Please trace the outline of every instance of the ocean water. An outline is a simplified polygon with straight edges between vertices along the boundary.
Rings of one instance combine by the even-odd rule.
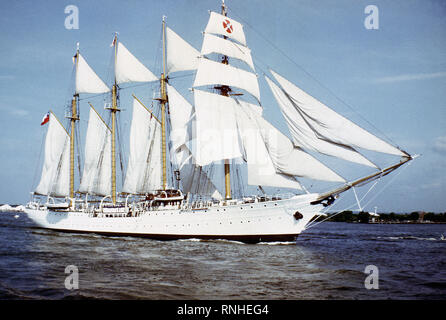
[[[161,241],[139,238],[102,236],[91,234],[62,233],[34,228],[24,213],[8,213],[0,213],[0,299],[180,299],[244,299],[255,300],[358,299],[362,300],[389,299],[405,300],[410,299],[446,299],[446,241],[441,239],[441,235],[446,233],[446,224],[400,225],[380,225],[325,222],[302,233],[296,242],[247,244],[230,241],[203,241],[197,240]],[[78,271],[78,289],[68,290],[64,284],[70,274],[65,272],[66,266],[75,266]],[[377,289],[366,289],[365,282],[369,274],[364,272],[367,265],[377,266]]]

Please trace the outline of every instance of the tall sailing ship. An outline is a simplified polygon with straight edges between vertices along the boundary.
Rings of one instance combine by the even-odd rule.
[[[45,142],[45,155],[41,178],[25,211],[39,227],[71,232],[88,232],[112,235],[142,236],[158,239],[177,239],[186,238],[238,240],[248,242],[293,240],[302,232],[313,218],[329,208],[341,193],[383,177],[414,158],[406,152],[374,135],[334,111],[273,70],[265,78],[289,129],[291,139],[282,133],[263,116],[258,79],[241,23],[227,16],[227,9],[223,0],[221,13],[211,12],[204,32],[201,52],[190,45],[162,21],[162,72],[159,78],[139,61],[115,36],[112,44],[114,51],[114,80],[111,88],[100,79],[77,49],[74,59],[75,69],[75,87],[69,113],[70,129],[65,128],[53,112],[49,112],[49,122]],[[133,111],[130,130],[128,163],[120,192],[117,187],[117,115],[120,111],[118,104],[121,85],[134,82],[158,83],[154,107],[148,107],[133,94]],[[106,105],[111,118],[106,122],[91,104],[85,140],[85,152],[79,187],[75,187],[75,173],[76,127],[79,121],[79,97],[85,94],[103,94],[111,97],[111,102]],[[351,181],[347,180],[314,157],[311,153],[319,153],[372,168],[373,173]],[[169,81],[173,73],[190,70],[195,76],[192,86],[193,103],[189,102]],[[381,168],[361,154],[358,148],[399,157],[393,165]],[[325,192],[308,192],[300,178],[332,182],[336,186]],[[267,187],[287,188],[294,191],[288,195],[267,195],[263,189]],[[243,180],[239,175],[247,175],[246,185],[257,186],[258,194],[250,196],[243,193]]]

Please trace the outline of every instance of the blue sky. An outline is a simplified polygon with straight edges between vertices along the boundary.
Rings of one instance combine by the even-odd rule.
[[[442,212],[446,211],[446,53],[446,3],[442,1],[403,0],[381,1],[342,0],[338,1],[285,0],[281,1],[247,0],[243,1],[227,0],[228,15],[244,24],[246,36],[260,78],[268,68],[272,68],[337,111],[379,136],[391,141],[410,153],[418,153],[423,155],[395,177],[385,178],[392,182],[370,205],[369,210],[376,206],[383,211],[407,212],[419,210]],[[66,103],[72,94],[72,57],[79,41],[82,54],[103,80],[110,81],[111,42],[115,31],[119,32],[120,40],[152,71],[159,74],[161,18],[166,14],[168,25],[196,48],[201,48],[202,34],[208,20],[208,10],[220,11],[220,0],[176,1],[20,1],[0,2],[0,110],[2,114],[0,122],[0,203],[23,203],[29,200],[29,193],[38,181],[41,165],[38,161],[46,128],[39,125],[42,117],[50,108],[63,120]],[[283,132],[288,134],[286,125],[263,79],[260,84],[265,117]],[[372,4],[379,8],[379,30],[369,30],[364,27],[365,7]],[[65,29],[65,8],[68,4],[79,7],[79,30]],[[121,96],[123,132],[127,129],[130,110],[130,99],[124,101],[131,90]],[[187,88],[191,86],[192,76],[171,80],[180,87]],[[86,119],[88,108],[85,102],[81,107],[81,113]],[[102,102],[101,98],[91,98],[91,102],[99,106]],[[143,92],[146,87],[137,87],[133,92]]]

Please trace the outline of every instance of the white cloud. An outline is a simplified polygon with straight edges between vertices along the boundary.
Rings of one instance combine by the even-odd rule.
[[[420,185],[420,188],[425,190],[428,189],[437,189],[441,187],[442,187],[442,182],[438,181],[435,181],[435,182],[423,184]]]
[[[437,137],[434,143],[433,150],[439,153],[445,153],[446,155],[446,136],[439,136],[441,137]]]
[[[15,76],[11,75],[0,75],[0,81],[3,80],[11,80],[15,79]]]
[[[20,117],[25,117],[29,115],[29,112],[25,110],[21,109],[13,109],[9,110],[10,111],[8,112],[12,115]]]
[[[432,79],[437,78],[446,77],[446,72],[437,72],[433,73],[428,73],[410,74],[406,74],[394,76],[383,77],[374,79],[375,84],[376,83],[389,83],[405,81],[412,81],[419,80]]]
[[[24,109],[19,108],[15,107],[11,107],[5,104],[6,103],[1,104],[0,102],[0,111],[3,112],[7,113],[10,115],[17,117],[25,117],[29,115],[30,113],[30,112]]]

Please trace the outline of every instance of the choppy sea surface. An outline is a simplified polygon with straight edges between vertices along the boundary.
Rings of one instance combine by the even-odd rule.
[[[0,299],[175,299],[274,299],[298,300],[303,299],[446,299],[446,241],[441,239],[446,233],[446,224],[386,225],[324,222],[300,235],[296,242],[248,244],[230,241],[202,241],[198,240],[160,241],[141,238],[103,236],[92,234],[63,233],[34,228],[24,213],[2,212],[0,216]],[[379,289],[366,289],[365,283],[369,273],[364,272],[367,265],[376,265]],[[64,272],[67,266],[75,266],[78,271],[78,289],[68,290],[65,286],[66,278],[73,274]]]

